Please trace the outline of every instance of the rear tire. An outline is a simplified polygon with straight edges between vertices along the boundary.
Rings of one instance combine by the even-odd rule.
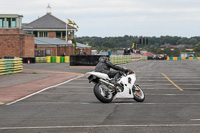
[[[98,84],[95,84],[93,91],[94,89],[94,93],[97,99],[103,103],[108,103],[112,102],[113,98],[114,98],[114,94],[110,91],[106,85],[101,83],[96,83]]]
[[[133,93],[134,98],[133,99],[138,102],[143,102],[145,99],[145,95],[143,91],[139,86],[140,85],[136,85],[136,87],[137,87]]]

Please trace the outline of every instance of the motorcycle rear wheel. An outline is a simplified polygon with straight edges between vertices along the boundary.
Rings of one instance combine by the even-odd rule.
[[[114,98],[114,94],[113,93],[106,85],[101,83],[97,83],[94,87],[94,89],[93,90],[95,95],[97,99],[103,103],[108,103],[112,102],[113,98]]]
[[[136,87],[137,87],[133,93],[134,98],[133,99],[138,102],[143,102],[145,99],[145,95],[143,91],[139,86],[140,85],[136,85]]]

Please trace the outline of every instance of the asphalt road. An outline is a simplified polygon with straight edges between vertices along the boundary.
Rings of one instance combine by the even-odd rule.
[[[81,77],[59,86],[47,90],[31,97],[10,105],[0,105],[0,133],[44,133],[48,132],[57,133],[80,132],[93,133],[100,133],[107,132],[120,133],[124,132],[137,133],[200,133],[200,61],[141,61],[123,65],[134,70],[137,76],[137,82],[143,89],[146,95],[146,100],[142,103],[138,103],[131,99],[118,99],[108,104],[100,103],[95,97],[93,93],[93,84],[89,84],[85,76]],[[84,70],[75,69],[80,72]]]

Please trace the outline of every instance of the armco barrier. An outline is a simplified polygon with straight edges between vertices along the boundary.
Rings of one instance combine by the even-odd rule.
[[[8,74],[19,73],[17,72],[22,72],[23,67],[22,66],[22,58],[16,58],[12,59],[0,59],[0,75]]]
[[[98,64],[99,60],[99,58],[103,56],[104,55],[71,55],[70,58],[70,66],[96,66]]]
[[[200,57],[167,57],[167,60],[175,60],[173,61],[178,60],[200,60]]]

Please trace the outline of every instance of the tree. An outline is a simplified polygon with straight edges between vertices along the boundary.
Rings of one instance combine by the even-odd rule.
[[[177,45],[180,44],[188,44],[188,39],[185,37],[181,38],[177,41],[176,45],[177,43]]]
[[[193,45],[197,44],[198,42],[199,41],[195,38],[191,38],[190,40],[189,38],[189,43]]]
[[[200,56],[200,43],[199,43],[195,45],[193,49],[195,53],[195,57],[196,55],[197,57]]]
[[[199,43],[195,45],[193,49],[195,52],[200,52],[200,43]]]
[[[173,52],[173,56],[175,57],[179,57],[180,56],[180,52],[178,48],[175,48]]]
[[[72,43],[76,46],[74,46],[75,56],[76,54],[76,50],[77,44],[76,43],[76,39],[72,39]]]

